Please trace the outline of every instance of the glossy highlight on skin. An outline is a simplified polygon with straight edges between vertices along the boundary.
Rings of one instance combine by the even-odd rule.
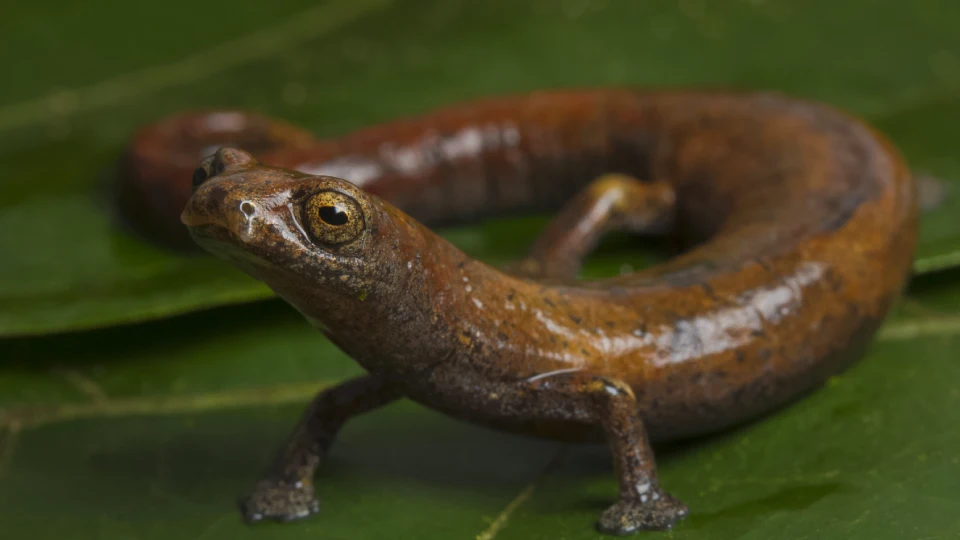
[[[753,419],[802,395],[857,360],[907,280],[916,240],[916,203],[912,176],[895,149],[864,123],[826,106],[768,93],[660,92],[603,89],[547,92],[488,99],[374,127],[335,140],[315,141],[293,126],[240,112],[186,113],[140,130],[126,157],[125,199],[145,217],[145,227],[171,243],[182,241],[168,211],[180,204],[183,222],[199,245],[266,283],[370,373],[318,395],[274,465],[242,507],[249,521],[296,519],[317,511],[311,480],[342,423],[403,396],[464,420],[508,431],[571,441],[607,441],[620,485],[619,500],[600,516],[599,529],[615,534],[672,527],[688,509],[660,487],[649,441],[697,436]],[[525,259],[500,270],[470,258],[426,227],[504,214],[559,209]],[[605,233],[616,230],[677,237],[687,249],[662,265],[606,279],[576,280],[581,263]],[[192,171],[202,154],[227,143],[201,164],[195,192],[190,196]]]

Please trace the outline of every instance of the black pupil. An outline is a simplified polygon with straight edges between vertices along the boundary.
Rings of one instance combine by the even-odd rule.
[[[341,210],[338,206],[321,206],[319,209],[319,216],[321,220],[330,225],[339,226],[346,224],[349,219],[346,213]]]
[[[195,170],[192,177],[192,183],[193,187],[197,187],[203,183],[207,178],[207,174],[204,168],[200,167]]]

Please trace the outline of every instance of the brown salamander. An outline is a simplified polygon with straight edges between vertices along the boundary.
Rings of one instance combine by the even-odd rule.
[[[500,429],[571,441],[606,440],[619,482],[619,499],[599,517],[600,530],[617,534],[672,527],[689,510],[659,486],[650,441],[695,436],[747,421],[798,397],[857,360],[908,278],[916,237],[917,212],[912,176],[893,146],[863,123],[826,106],[767,93],[647,92],[612,89],[532,93],[454,106],[420,117],[366,129],[336,140],[316,141],[292,126],[239,112],[185,114],[142,130],[128,153],[128,197],[156,219],[153,230],[176,234],[168,214],[186,201],[181,219],[199,245],[266,283],[370,373],[318,394],[273,468],[242,506],[248,520],[300,518],[318,510],[311,479],[342,423],[403,396],[464,420]],[[422,224],[446,223],[512,212],[563,208],[522,261],[502,271],[470,258]],[[688,249],[665,263],[630,274],[595,280],[576,280],[580,265],[603,234],[613,230],[680,236]],[[194,193],[189,197],[185,174],[179,191],[169,187],[186,162],[226,141],[193,175]]]

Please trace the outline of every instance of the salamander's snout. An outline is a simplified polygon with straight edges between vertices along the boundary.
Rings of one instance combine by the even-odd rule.
[[[181,214],[181,221],[197,236],[212,228],[230,232],[235,237],[245,242],[253,240],[262,232],[267,214],[266,203],[270,198],[263,188],[263,184],[256,181],[262,177],[274,174],[271,169],[259,166],[259,162],[249,153],[235,148],[224,147],[202,162],[193,175],[194,193]]]

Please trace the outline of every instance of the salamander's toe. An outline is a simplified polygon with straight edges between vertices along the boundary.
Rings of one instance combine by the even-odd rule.
[[[620,500],[603,513],[598,522],[598,529],[605,534],[624,535],[646,530],[667,530],[687,515],[689,511],[686,505],[672,496],[662,491],[656,491],[646,503],[636,500]]]
[[[305,518],[319,511],[319,503],[316,498],[312,485],[308,483],[297,481],[292,483],[281,479],[267,478],[257,483],[252,494],[246,499],[241,502],[241,511],[245,520],[249,523],[255,523],[267,520],[272,521],[287,522]]]

